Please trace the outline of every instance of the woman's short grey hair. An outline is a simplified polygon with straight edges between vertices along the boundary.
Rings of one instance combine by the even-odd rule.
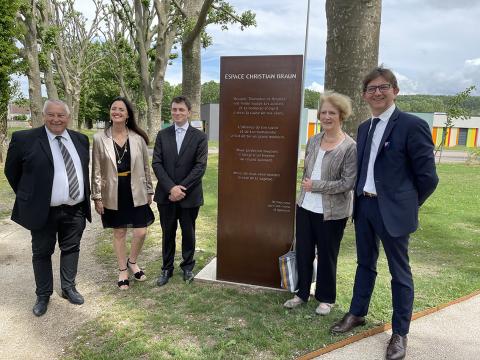
[[[59,105],[63,106],[68,117],[69,115],[70,117],[70,110],[67,104],[64,102],[60,100],[55,100],[47,99],[44,104],[43,107],[42,114],[45,115],[47,107],[50,105]]]

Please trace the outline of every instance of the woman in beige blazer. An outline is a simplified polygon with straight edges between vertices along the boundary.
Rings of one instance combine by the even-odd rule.
[[[137,264],[137,257],[141,250],[146,234],[146,229],[154,220],[154,215],[150,207],[154,190],[152,184],[147,146],[149,140],[145,132],[136,124],[131,105],[125,98],[119,97],[114,99],[110,107],[110,121],[104,131],[94,134],[92,157],[92,198],[95,203],[95,209],[101,216],[104,228],[113,228],[114,239],[113,243],[119,267],[118,287],[123,290],[129,289],[128,268],[132,271],[135,279],[139,281],[147,280],[145,274]],[[129,256],[127,259],[125,243],[127,228],[133,228],[133,237]]]
[[[296,223],[296,250],[298,273],[298,293],[283,305],[288,308],[293,308],[308,301],[310,292],[315,254],[317,252],[317,268],[315,298],[319,303],[315,313],[325,315],[329,313],[336,299],[336,280],[337,260],[339,249],[347,219],[351,215],[352,203],[352,190],[354,186],[356,177],[356,144],[354,140],[342,131],[342,122],[351,115],[351,100],[346,96],[332,92],[326,92],[320,99],[320,106],[318,114],[322,129],[320,133],[310,138],[306,148],[304,170],[300,193],[297,200]]]

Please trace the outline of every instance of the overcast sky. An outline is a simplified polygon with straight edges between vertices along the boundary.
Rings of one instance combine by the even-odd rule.
[[[480,0],[383,0],[381,24],[379,62],[396,71],[402,94],[454,94],[471,85],[477,85],[476,95],[480,95]],[[250,9],[256,13],[257,27],[241,31],[237,26],[233,26],[227,31],[222,32],[218,26],[210,26],[206,29],[213,38],[213,45],[202,51],[202,82],[212,80],[219,81],[219,56],[251,55],[303,54],[307,6],[307,0],[229,0],[238,12]],[[326,38],[325,0],[311,0],[310,26],[307,61],[306,87],[318,90],[323,90]],[[167,80],[172,83],[181,83],[181,65],[179,59],[167,69]],[[85,13],[87,17],[92,7],[87,0],[77,1],[78,9]]]

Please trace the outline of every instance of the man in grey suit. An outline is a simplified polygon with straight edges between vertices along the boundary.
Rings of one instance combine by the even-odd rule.
[[[165,285],[173,274],[174,264],[176,231],[179,222],[182,233],[182,256],[183,260],[180,265],[183,271],[183,279],[188,283],[194,279],[193,269],[195,264],[194,256],[195,248],[195,223],[200,207],[203,203],[202,178],[206,170],[208,154],[208,143],[206,134],[190,125],[188,120],[191,114],[191,102],[184,96],[178,96],[171,101],[171,113],[174,125],[160,131],[157,136],[153,154],[152,166],[158,181],[154,198],[158,206],[162,231],[162,252],[163,262],[161,274],[157,282],[158,287]]]

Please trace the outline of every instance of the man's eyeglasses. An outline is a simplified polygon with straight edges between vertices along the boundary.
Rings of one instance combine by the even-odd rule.
[[[392,86],[391,84],[387,83],[388,84],[383,84],[376,86],[367,86],[365,92],[366,90],[366,93],[372,94],[376,92],[377,88],[381,93],[388,91]]]

